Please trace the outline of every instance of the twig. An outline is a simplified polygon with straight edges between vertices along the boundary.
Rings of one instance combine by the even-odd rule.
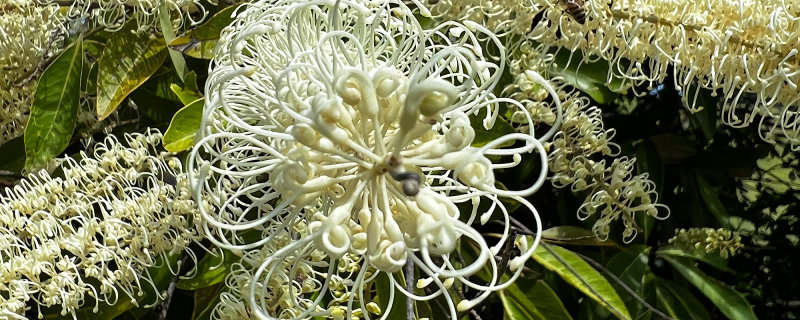
[[[409,293],[414,291],[414,264],[411,259],[407,259],[405,267],[405,275],[406,289]],[[415,320],[414,303],[412,297],[406,297],[406,315],[408,320]]]

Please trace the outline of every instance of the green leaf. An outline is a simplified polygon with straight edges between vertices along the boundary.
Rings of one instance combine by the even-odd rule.
[[[377,302],[381,309],[384,315],[387,310],[390,303],[390,296],[394,293],[393,300],[391,304],[391,309],[389,315],[381,319],[392,320],[406,320],[406,296],[400,293],[392,287],[392,283],[388,277],[395,274],[389,275],[383,272],[380,272],[375,282],[376,286]],[[402,272],[397,272],[396,274],[402,277]]]
[[[588,94],[595,102],[602,104],[606,104],[610,103],[618,97],[620,92],[625,88],[619,77],[613,77],[610,82],[607,81],[609,77],[609,65],[606,61],[588,62],[580,62],[583,58],[580,53],[576,53],[566,50],[561,50],[555,55],[554,64],[556,71],[563,77],[565,82]]]
[[[534,308],[525,308],[518,302],[509,297],[509,295],[504,291],[500,291],[499,294],[503,308],[503,319],[510,320],[527,320],[532,319],[537,320],[544,319],[541,315],[536,313],[537,310]]]
[[[544,320],[551,319],[573,319],[567,311],[561,300],[555,293],[543,280],[539,280],[532,285],[524,283],[526,279],[519,279],[516,283],[512,284],[501,292],[501,299],[504,306],[509,305],[511,309],[504,310],[507,319],[540,319]],[[525,291],[521,290],[521,286],[526,287]]]
[[[709,210],[723,227],[729,229],[731,228],[730,215],[720,199],[716,190],[699,174],[697,174],[697,184],[700,194]]]
[[[564,225],[566,226],[558,226],[547,229],[542,232],[542,239],[551,243],[566,245],[587,246],[618,246],[616,243],[610,240],[606,241],[599,240],[592,231],[580,227]]]
[[[654,279],[658,305],[659,310],[665,310],[674,319],[678,320],[682,319],[703,320],[711,319],[705,306],[688,290],[665,279]]]
[[[222,29],[233,22],[234,19],[233,14],[238,5],[232,5],[220,11],[197,28],[183,35],[171,39],[167,42],[171,49],[182,53],[188,56],[199,59],[211,59],[213,56],[213,51],[220,36]]]
[[[724,315],[733,320],[757,319],[752,308],[743,295],[725,284],[705,274],[699,269],[689,260],[665,255],[663,258],[667,261],[682,275],[710,300],[716,306],[721,310]]]
[[[108,42],[99,61],[99,67],[97,85],[97,113],[100,119],[108,117],[130,93],[140,86],[151,76],[155,73],[168,55],[164,39],[151,36],[147,33],[137,33],[133,32],[136,27],[136,21],[132,20],[120,30],[116,32]]]
[[[190,71],[192,72],[187,73],[184,79],[185,85],[182,87],[174,83],[170,85],[170,89],[178,96],[180,100],[184,105],[188,105],[198,99],[202,99],[203,95],[199,92],[197,84],[197,77],[194,71]]]
[[[198,40],[203,41],[219,39],[220,37],[221,30],[232,23],[234,19],[233,14],[238,5],[232,5],[221,10],[210,18],[200,26],[190,32],[189,34]]]
[[[159,7],[159,20],[162,33],[164,37],[165,43],[170,43],[175,37],[175,33],[173,27],[167,2],[163,0]],[[185,61],[181,53],[173,49],[169,49],[169,54],[176,72],[181,80],[185,80],[185,75],[188,71]]]
[[[35,94],[24,136],[26,160],[25,165],[27,169],[37,168],[42,166],[65,150],[69,143],[74,131],[78,112],[81,84],[81,76],[83,69],[83,55],[82,38],[78,38],[73,45],[61,53],[44,72],[39,81]]]
[[[181,109],[175,114],[163,138],[164,148],[169,151],[176,152],[187,150],[193,146],[197,131],[200,129],[203,111],[204,99],[200,98]]]
[[[695,250],[687,250],[674,246],[667,246],[657,251],[657,254],[662,255],[668,255],[676,257],[689,258],[694,260],[703,262],[720,270],[727,271],[732,271],[727,265],[727,260],[722,258],[717,252],[708,253],[702,248],[698,248]]]
[[[648,260],[649,249],[643,245],[637,245],[629,247],[625,250],[618,253],[611,258],[606,265],[607,269],[617,276],[620,280],[640,297],[644,296],[644,286]],[[640,302],[627,292],[622,292],[622,298],[634,316],[641,314],[648,311]],[[612,282],[617,289],[623,289],[617,283]]]
[[[575,254],[568,250],[554,245],[550,245],[543,243],[536,250],[532,257],[540,264],[549,270],[557,274],[568,283],[599,303],[613,314],[622,319],[632,319],[623,301],[607,280],[596,270]],[[544,248],[546,246],[551,249],[555,255],[551,254],[548,250]]]
[[[227,287],[224,283],[218,283],[208,287],[197,289],[194,294],[194,307],[192,317],[193,320],[212,320],[211,316],[215,307],[216,307],[220,300],[221,293],[225,291]]]
[[[208,287],[222,282],[229,273],[234,262],[238,261],[239,257],[227,250],[222,250],[220,254],[219,250],[214,250],[214,254],[209,253],[198,262],[197,269],[193,277],[179,279],[176,285],[177,288],[185,290],[195,290]]]

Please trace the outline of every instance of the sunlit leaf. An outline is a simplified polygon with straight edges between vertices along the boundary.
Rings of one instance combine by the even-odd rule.
[[[132,33],[136,25],[135,20],[131,20],[123,29],[115,33],[108,42],[99,61],[99,67],[97,85],[97,114],[102,119],[108,117],[130,93],[140,86],[151,76],[155,73],[168,55],[163,38],[153,36],[149,33]]]
[[[716,306],[720,309],[724,315],[733,320],[742,320],[757,319],[752,308],[743,295],[725,284],[709,276],[696,267],[690,260],[665,255],[661,256],[711,301]]]
[[[538,280],[532,285],[524,279],[518,279],[518,282],[512,284],[501,292],[501,299],[504,306],[508,304],[513,308],[517,308],[520,310],[510,309],[504,310],[505,318],[510,319],[540,319],[544,320],[551,319],[573,319],[567,311],[561,300],[549,286],[543,280]]]
[[[171,91],[175,93],[179,98],[184,105],[188,105],[193,102],[199,99],[203,98],[203,96],[199,91],[197,84],[197,77],[193,70],[192,72],[187,73],[184,79],[184,83],[185,83],[183,87],[177,84],[171,84],[170,87]]]
[[[178,111],[173,118],[168,129],[165,133],[163,139],[163,143],[166,150],[176,152],[187,150],[193,146],[196,134],[200,127],[202,119],[204,100],[201,98],[191,103]]]
[[[533,257],[537,262],[549,270],[554,272],[560,276],[568,283],[599,303],[613,314],[622,319],[632,319],[623,301],[608,281],[598,271],[593,268],[585,261],[569,250],[553,245],[541,244],[534,252]],[[553,251],[554,255],[547,251],[543,246],[547,246]]]
[[[74,131],[78,112],[81,84],[81,75],[83,71],[83,52],[82,39],[77,39],[74,44],[60,54],[44,72],[39,80],[30,111],[30,116],[25,130],[24,139],[26,159],[25,168],[37,168],[42,166],[65,150],[69,143]]]

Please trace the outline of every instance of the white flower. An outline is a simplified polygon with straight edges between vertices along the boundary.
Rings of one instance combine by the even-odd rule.
[[[196,210],[190,196],[186,179],[175,173],[181,171],[181,163],[171,154],[152,155],[162,136],[154,131],[147,134],[126,135],[125,145],[112,136],[92,146],[93,153],[81,153],[79,160],[63,158],[63,177],[53,177],[45,171],[30,175],[12,188],[6,188],[0,195],[0,316],[24,320],[26,303],[35,304],[41,318],[41,307],[54,307],[61,310],[61,314],[75,316],[75,311],[82,307],[96,307],[101,304],[114,304],[126,296],[136,303],[144,287],[153,285],[146,268],[161,266],[167,261],[167,257],[181,252],[200,237],[194,226]]]
[[[0,145],[23,134],[29,111],[38,80],[38,76],[45,67],[43,63],[51,56],[55,54],[64,30],[60,25],[63,21],[63,17],[58,13],[58,5],[37,7],[32,1],[24,0],[0,4]]]
[[[88,24],[101,26],[111,31],[119,30],[128,20],[135,19],[138,31],[143,31],[159,24],[159,13],[166,9],[171,14],[179,17],[173,21],[179,28],[187,21],[192,25],[199,24],[208,14],[200,0],[73,0],[68,6],[68,16],[75,21],[86,19]],[[30,0],[45,4],[57,4],[62,2],[57,0]]]
[[[241,9],[232,25],[223,31],[207,85],[207,98],[200,138],[189,159],[189,172],[210,241],[221,247],[246,253],[267,247],[278,249],[263,260],[252,259],[253,281],[246,299],[258,318],[328,316],[367,316],[364,289],[379,273],[393,273],[410,263],[421,271],[420,287],[431,285],[433,294],[419,297],[392,279],[393,290],[419,301],[443,294],[454,317],[457,308],[446,288],[455,281],[484,292],[474,299],[458,302],[458,310],[468,310],[495,290],[503,289],[511,281],[500,283],[498,266],[494,257],[507,241],[515,241],[522,253],[511,260],[512,281],[521,274],[521,266],[536,247],[541,226],[536,210],[525,198],[544,184],[548,164],[541,141],[553,136],[555,127],[538,140],[531,131],[509,134],[476,146],[470,118],[484,111],[483,126],[490,130],[502,104],[525,113],[525,109],[513,100],[495,98],[492,93],[506,61],[501,52],[498,65],[484,57],[479,39],[487,39],[502,52],[504,47],[492,33],[477,24],[444,23],[432,29],[423,30],[408,7],[400,1],[292,1],[260,1]],[[341,293],[346,309],[320,308],[320,298],[309,302],[308,297],[295,291],[285,309],[268,308],[263,292],[274,277],[286,273],[285,261],[305,261],[324,284],[318,294],[321,298],[328,290]],[[542,170],[528,189],[514,191],[497,189],[493,170],[515,166],[527,152],[538,152]],[[532,244],[510,238],[508,212],[499,197],[509,197],[523,204],[535,217],[537,236]],[[499,241],[491,247],[471,225],[478,217],[484,224],[496,212],[507,220]],[[459,268],[451,254],[461,241],[473,244],[480,251],[476,259]],[[491,271],[491,281],[483,286],[467,278],[487,265]],[[288,233],[295,240],[282,247],[273,244]],[[298,315],[281,312],[292,307],[302,310]],[[344,265],[345,276],[337,276],[336,265]],[[479,210],[480,203],[489,201],[488,209]],[[539,77],[550,93],[556,93]],[[377,306],[387,313],[390,306]],[[303,233],[293,229],[303,224]]]

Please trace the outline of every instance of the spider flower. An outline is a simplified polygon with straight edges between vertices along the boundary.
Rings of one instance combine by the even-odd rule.
[[[551,142],[545,143],[548,150],[549,168],[553,174],[550,180],[553,186],[559,188],[570,187],[570,192],[587,195],[578,210],[578,218],[583,220],[600,213],[592,229],[599,239],[608,239],[611,222],[621,219],[624,225],[623,241],[627,243],[633,240],[640,229],[636,222],[636,214],[646,214],[661,221],[669,216],[670,208],[658,203],[658,195],[654,182],[650,180],[647,173],[635,175],[635,158],[619,157],[620,146],[611,141],[617,131],[604,128],[601,109],[590,105],[589,99],[567,84],[559,76],[548,80],[556,89],[563,106],[563,120]],[[515,80],[504,89],[504,93],[524,104],[534,123],[528,123],[524,113],[513,113],[509,121],[523,131],[529,126],[552,126],[556,118],[556,104],[548,97],[547,90],[539,84],[532,70],[543,70],[552,63],[553,57],[542,50],[534,49],[526,42],[520,48],[519,56],[510,63]]]
[[[208,15],[203,5],[203,1],[197,0],[74,0],[68,2],[68,14],[71,19],[76,20],[86,19],[86,23],[103,27],[110,31],[117,31],[128,21],[132,19],[136,20],[137,30],[142,31],[148,30],[159,23],[159,14],[163,13],[174,18],[172,23],[181,28],[187,21],[191,25],[197,25]],[[53,0],[33,0],[45,5],[54,4],[63,4],[65,1]]]
[[[525,198],[544,184],[548,161],[541,142],[552,137],[557,125],[537,139],[532,129],[477,143],[482,131],[491,129],[501,106],[527,113],[519,103],[491,95],[506,64],[502,53],[497,61],[485,58],[479,39],[488,39],[502,52],[503,44],[490,31],[474,23],[445,22],[431,29],[423,29],[403,1],[297,1],[260,1],[242,7],[218,43],[208,82],[204,120],[198,142],[189,157],[189,171],[207,235],[214,244],[249,257],[266,247],[275,250],[261,259],[251,259],[249,292],[241,295],[258,318],[305,318],[315,316],[369,317],[370,309],[388,314],[389,305],[375,307],[365,289],[379,274],[389,274],[393,290],[418,301],[443,295],[452,314],[468,309],[511,282],[500,282],[501,270],[494,258],[508,241],[516,243],[521,254],[508,262],[515,279],[537,244],[539,231],[531,244],[511,236],[507,210],[500,199],[504,197],[518,201],[534,215],[537,230],[542,229],[535,209]],[[536,152],[542,169],[525,190],[504,190],[496,187],[494,171],[518,165],[523,153]],[[286,299],[278,309],[268,303],[275,277],[297,282],[294,265],[309,265],[304,274],[322,283],[314,299],[295,285],[288,285]],[[472,225],[478,220],[486,224],[493,212],[507,220],[497,243],[490,245]],[[408,264],[420,270],[419,288],[428,287],[429,295],[417,295],[390,276]],[[456,281],[483,292],[476,297],[455,303],[447,289]],[[452,251],[463,241],[478,249],[478,256],[464,264],[456,261]],[[489,284],[479,284],[467,278],[487,265],[491,273]],[[345,304],[331,309],[320,305],[327,291]],[[284,246],[275,246],[282,236],[292,239]],[[476,128],[471,127],[471,118],[483,123]],[[542,78],[537,77],[551,93],[556,94]]]
[[[44,69],[43,63],[56,52],[60,37],[64,33],[60,25],[63,21],[63,17],[59,15],[57,6],[47,6],[39,7],[34,5],[33,0],[3,2],[0,6],[0,145],[23,134],[33,96],[35,91],[39,73]]]
[[[788,139],[794,151],[800,148],[800,89],[800,61],[798,41],[800,34],[800,12],[796,3],[780,0],[754,1],[750,0],[702,1],[670,0],[597,0],[584,1],[585,23],[579,23],[566,11],[562,1],[532,0],[540,9],[543,19],[535,24],[530,38],[541,43],[581,53],[581,61],[569,61],[578,64],[600,58],[609,62],[609,78],[616,77],[627,80],[628,85],[647,86],[648,90],[661,83],[671,74],[675,88],[682,91],[684,104],[696,112],[697,86],[714,91],[714,95],[720,94],[723,100],[721,114],[723,123],[736,127],[743,127],[758,121],[762,138],[773,143],[781,137]],[[739,103],[748,100],[750,96],[755,97],[751,103]]]
[[[93,153],[82,153],[80,159],[64,158],[61,166],[63,177],[52,176],[45,171],[30,175],[12,188],[6,188],[0,195],[0,319],[26,319],[25,313],[33,302],[41,319],[43,307],[52,307],[74,318],[77,310],[84,307],[96,310],[100,304],[114,304],[129,297],[134,305],[146,286],[154,286],[148,267],[163,266],[168,256],[182,253],[191,242],[199,239],[194,223],[197,210],[188,190],[188,181],[180,174],[181,162],[171,154],[157,154],[155,148],[161,137],[157,132],[127,135],[124,143],[110,135],[103,142],[92,145]],[[175,266],[168,266],[176,273]]]

